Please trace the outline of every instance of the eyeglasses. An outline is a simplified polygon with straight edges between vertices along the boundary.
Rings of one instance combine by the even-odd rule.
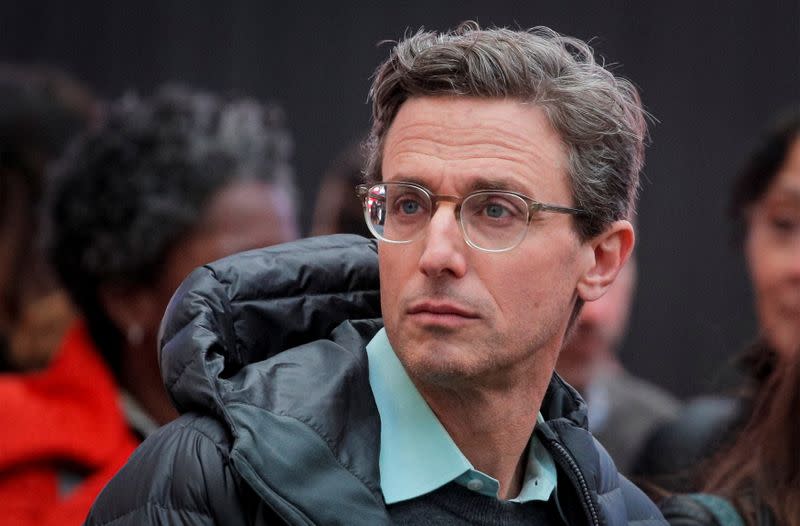
[[[525,236],[533,214],[542,211],[585,216],[585,210],[541,203],[520,193],[495,190],[480,190],[461,197],[445,195],[436,195],[421,185],[404,182],[388,182],[371,185],[357,185],[356,190],[363,203],[365,220],[370,230],[379,240],[390,243],[409,243],[423,236],[426,227],[441,202],[451,202],[455,204],[455,214],[466,243],[473,248],[487,252],[504,252],[515,248]]]

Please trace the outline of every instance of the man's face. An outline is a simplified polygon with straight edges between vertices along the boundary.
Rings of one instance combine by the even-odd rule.
[[[532,218],[527,235],[516,249],[501,253],[485,253],[469,247],[464,240],[450,203],[442,203],[434,214],[422,238],[406,245],[379,244],[382,311],[388,336],[402,363],[416,381],[451,387],[459,384],[502,385],[517,381],[531,381],[531,370],[550,376],[577,295],[576,284],[593,259],[592,249],[580,241],[567,214],[539,213]],[[565,147],[539,107],[510,100],[436,97],[420,97],[403,103],[385,139],[382,166],[383,181],[413,181],[435,193],[462,196],[479,189],[496,188],[518,191],[542,202],[572,206]]]
[[[766,193],[752,208],[745,245],[745,251],[755,293],[758,316],[762,334],[777,351],[787,355],[800,352],[800,138],[789,149],[786,160],[772,181]]]

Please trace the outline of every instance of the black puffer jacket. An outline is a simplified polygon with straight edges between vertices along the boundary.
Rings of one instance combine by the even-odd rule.
[[[162,330],[161,364],[164,380],[182,417],[147,439],[99,497],[86,523],[91,525],[204,524],[238,525],[261,524],[319,524],[378,525],[391,523],[380,492],[378,462],[380,422],[368,379],[366,344],[380,328],[377,259],[374,242],[354,236],[330,236],[235,255],[195,271],[180,288],[169,306]],[[541,410],[547,422],[536,429],[559,466],[557,498],[567,524],[666,524],[655,506],[627,480],[618,475],[609,457],[585,429],[586,407],[575,392],[554,375]]]

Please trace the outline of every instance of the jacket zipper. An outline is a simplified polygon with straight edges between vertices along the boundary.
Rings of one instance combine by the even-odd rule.
[[[580,487],[581,496],[589,511],[592,526],[600,526],[598,514],[592,501],[586,481],[576,462],[569,453],[566,448],[556,441],[552,440],[550,442],[559,453],[559,455],[566,463],[572,472],[576,475],[578,483]]]

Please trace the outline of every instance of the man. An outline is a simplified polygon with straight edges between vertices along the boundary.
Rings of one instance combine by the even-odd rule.
[[[559,356],[556,371],[585,397],[589,411],[589,429],[608,451],[620,472],[630,474],[642,446],[656,427],[677,415],[680,403],[667,392],[626,372],[616,352],[626,332],[635,288],[637,268],[635,259],[631,257],[607,292],[598,300],[586,303],[582,309],[575,326]]]
[[[586,44],[542,28],[530,31],[482,30],[470,23],[446,35],[420,32],[398,43],[378,70],[372,89],[374,119],[367,168],[368,184],[360,187],[369,228],[379,239],[376,258],[373,243],[350,235],[319,238],[234,257],[196,271],[172,299],[162,330],[162,374],[178,409],[186,414],[148,439],[98,500],[87,524],[592,524],[664,524],[654,505],[616,471],[609,457],[585,429],[585,405],[552,371],[566,332],[583,302],[598,299],[611,284],[633,248],[634,234],[629,221],[643,157],[644,118],[635,88],[596,65]]]

